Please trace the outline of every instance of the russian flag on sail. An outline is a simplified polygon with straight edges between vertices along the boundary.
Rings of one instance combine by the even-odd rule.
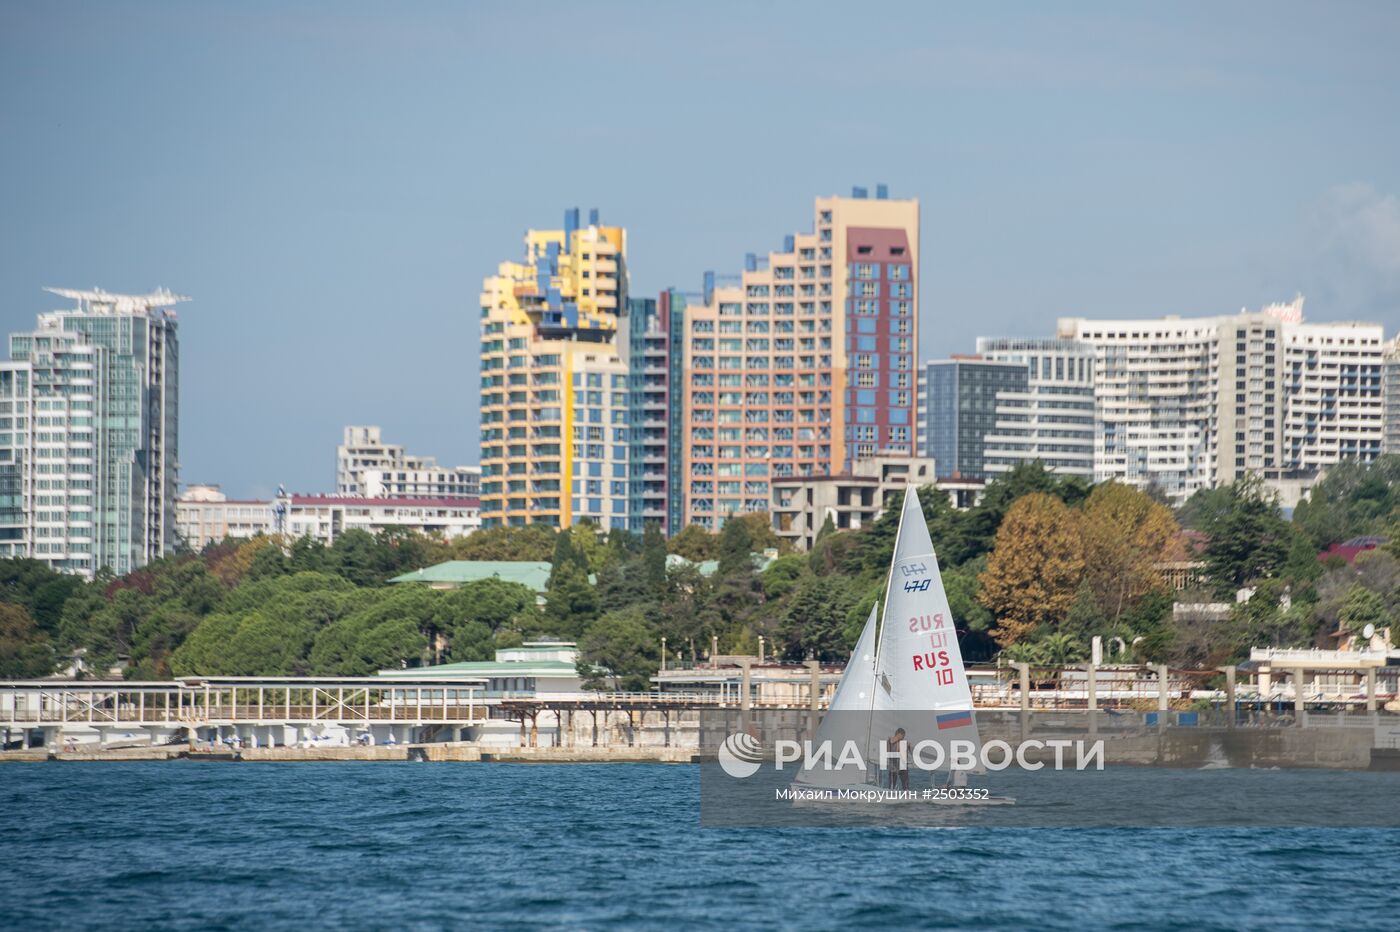
[[[962,727],[973,726],[973,718],[970,710],[939,715],[935,718],[939,730]]]

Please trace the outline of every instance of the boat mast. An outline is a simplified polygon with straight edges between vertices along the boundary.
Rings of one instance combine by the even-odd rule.
[[[875,700],[878,691],[882,686],[881,679],[883,675],[880,662],[883,655],[883,646],[886,630],[887,614],[889,602],[889,589],[893,579],[893,572],[898,556],[908,498],[911,491],[917,496],[917,489],[911,484],[906,486],[905,496],[900,506],[901,510],[893,550],[884,588],[884,602],[881,611],[875,651],[874,666],[875,677],[871,692],[870,706],[867,724],[867,735],[865,747],[868,755],[873,737],[873,716]]]

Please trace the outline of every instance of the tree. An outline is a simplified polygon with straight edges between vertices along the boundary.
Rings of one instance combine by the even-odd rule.
[[[477,623],[485,625],[490,633],[506,628],[538,627],[540,613],[536,601],[536,593],[526,586],[493,578],[472,581],[454,590],[443,593],[433,617],[434,625],[441,630],[450,632],[456,628]]]
[[[1275,576],[1287,561],[1291,544],[1291,530],[1279,512],[1276,496],[1260,477],[1251,472],[1227,487],[1224,496],[1213,501],[1216,507],[1202,518],[1201,528],[1207,536],[1205,556],[1209,574],[1220,596],[1228,596],[1257,580]]]
[[[1115,482],[1106,482],[1095,487],[1083,504],[1080,521],[1086,581],[1093,591],[1097,605],[1110,623],[1115,623],[1145,595],[1166,585],[1156,566],[1167,558],[1179,529],[1170,510],[1135,488]]]
[[[584,631],[598,615],[599,607],[598,594],[575,559],[569,559],[555,567],[546,596],[545,616],[557,635],[575,637]]]
[[[1036,641],[1042,662],[1055,666],[1065,666],[1081,660],[1085,657],[1086,652],[1084,644],[1061,630],[1045,634]]]
[[[586,556],[575,547],[573,532],[563,531],[556,536],[551,561],[551,571],[546,587],[552,590],[560,577],[572,569],[580,570],[585,579],[589,572],[589,564]]]
[[[780,629],[785,657],[794,660],[817,659],[829,660],[843,658],[849,654],[853,643],[846,638],[846,622],[850,599],[849,591],[840,578],[809,576],[800,585],[788,603],[788,607],[781,620]]]
[[[1082,478],[1057,475],[1046,469],[1043,463],[1036,461],[1020,464],[987,485],[978,505],[966,512],[960,524],[962,536],[961,553],[948,556],[949,562],[958,563],[988,552],[994,545],[995,535],[1012,507],[1023,497],[1037,493],[1052,496],[1069,506],[1077,505],[1089,492],[1088,484]],[[940,542],[934,537],[935,547]]]
[[[1064,632],[1078,638],[1085,639],[1102,634],[1108,626],[1107,618],[1100,607],[1092,585],[1087,578],[1078,588],[1062,626]]]
[[[22,606],[0,603],[0,678],[33,678],[46,676],[52,673],[56,658],[49,640]]]
[[[1043,626],[1054,627],[1064,620],[1084,573],[1082,543],[1072,514],[1061,500],[1046,493],[1031,493],[1014,502],[998,530],[986,570],[978,577],[982,587],[978,598],[997,620],[992,636],[1004,647],[1023,639]]]
[[[789,552],[793,549],[788,541],[778,536],[772,525],[771,517],[767,511],[751,512],[737,516],[731,516],[726,522],[726,526],[735,522],[743,523],[749,535],[751,551],[760,553],[767,550],[776,550],[781,554]]]
[[[1307,533],[1317,550],[1358,535],[1384,534],[1400,508],[1400,456],[1388,454],[1369,462],[1344,461],[1329,468],[1325,477],[1314,484],[1307,497],[1296,506],[1293,517],[1294,523]]]
[[[1353,584],[1348,591],[1340,612],[1340,621],[1342,629],[1354,636],[1362,636],[1367,625],[1374,625],[1374,630],[1378,632],[1392,625],[1391,611],[1382,595],[1359,584]]]
[[[719,575],[724,576],[747,572],[752,573],[753,536],[749,522],[731,516],[726,522],[720,534],[718,546],[719,565],[718,570]]]
[[[664,596],[667,578],[667,553],[665,540],[657,523],[649,521],[644,528],[641,544],[641,567],[645,583],[655,599]]]
[[[1234,604],[1231,610],[1230,627],[1236,638],[1234,646],[1236,654],[1243,654],[1245,648],[1252,646],[1292,647],[1311,647],[1315,645],[1317,627],[1314,613],[1308,605],[1288,604],[1286,584],[1280,580],[1263,580],[1247,601]]]
[[[542,562],[549,561],[554,549],[557,532],[547,525],[536,524],[521,528],[500,526],[480,530],[451,542],[453,559],[475,561],[523,561]]]
[[[673,535],[668,542],[669,552],[682,557],[694,563],[698,563],[714,558],[717,551],[717,541],[715,536],[705,529],[696,525],[688,525],[678,533]]]
[[[598,670],[610,680],[614,689],[641,692],[649,687],[648,677],[658,669],[659,635],[637,609],[605,614],[591,623],[579,641],[579,673],[586,679],[596,679]]]

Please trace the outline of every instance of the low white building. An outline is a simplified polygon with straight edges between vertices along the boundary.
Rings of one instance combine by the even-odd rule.
[[[308,536],[330,547],[345,532],[357,529],[373,534],[395,528],[416,531],[430,537],[448,539],[467,535],[481,527],[479,503],[476,498],[373,498],[330,495],[283,495],[274,500],[275,531],[293,538]]]
[[[280,534],[293,538],[308,536],[330,547],[347,530],[360,529],[372,534],[397,527],[444,540],[467,535],[481,527],[478,499],[465,497],[373,498],[352,496],[281,494],[270,500],[229,500],[216,485],[192,485],[176,500],[177,531],[193,551],[227,538],[248,539],[260,535]]]
[[[481,471],[479,466],[441,467],[434,457],[408,454],[402,445],[383,443],[381,427],[376,426],[346,426],[342,444],[337,448],[337,495],[376,498],[422,498],[479,497]]]

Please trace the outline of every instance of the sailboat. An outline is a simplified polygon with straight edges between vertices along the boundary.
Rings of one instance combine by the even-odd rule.
[[[883,604],[873,607],[813,742],[817,747],[828,741],[835,747],[854,740],[861,751],[862,762],[846,758],[844,765],[805,768],[797,777],[799,787],[860,787],[868,792],[879,781],[880,750],[900,730],[909,749],[928,739],[948,748],[953,740],[969,742],[978,761],[981,744],[973,712],[972,697],[938,564],[916,487],[906,488]],[[1003,797],[984,797],[978,802],[1007,804],[1014,801]],[[965,771],[952,772],[951,780],[965,780]],[[891,789],[890,798],[903,798]]]

